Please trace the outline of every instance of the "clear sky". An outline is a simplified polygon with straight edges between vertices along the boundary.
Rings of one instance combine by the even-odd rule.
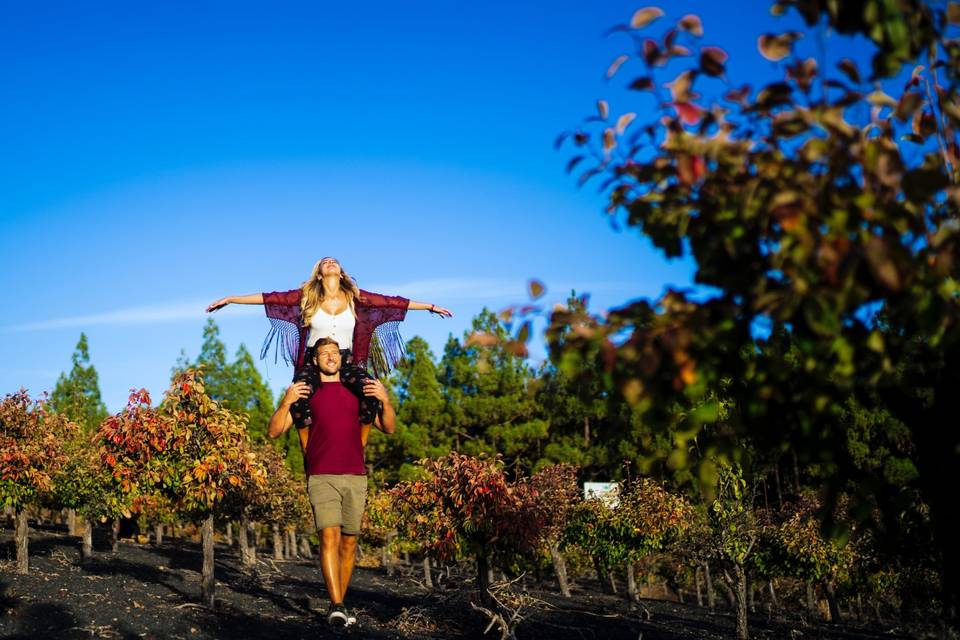
[[[159,397],[181,348],[193,358],[199,349],[206,303],[224,295],[290,289],[302,283],[317,258],[334,254],[364,288],[448,306],[457,314],[449,321],[411,312],[402,334],[425,336],[438,356],[449,333],[461,335],[482,306],[498,309],[525,301],[525,282],[534,276],[548,284],[548,302],[561,301],[571,289],[590,292],[596,311],[690,281],[690,264],[666,261],[635,232],[613,230],[594,189],[579,189],[563,169],[569,154],[553,150],[553,138],[593,111],[596,98],[609,97],[613,113],[649,108],[649,103],[621,90],[631,71],[609,84],[602,79],[608,64],[629,46],[624,38],[603,38],[604,29],[627,20],[641,4],[616,0],[536,2],[259,2],[0,2],[0,140],[0,288],[8,294],[0,327],[0,393],[50,390],[68,360],[81,331],[86,331],[108,409],[119,410],[130,388],[144,386]],[[756,35],[797,26],[797,19],[772,19],[763,0],[674,0],[667,15],[700,14],[710,42],[732,54],[728,72],[735,82],[768,80],[775,71],[756,51]],[[230,307],[215,315],[230,353],[242,342],[256,353],[269,327],[259,308]],[[271,360],[260,365],[275,393],[288,383],[291,370]]]

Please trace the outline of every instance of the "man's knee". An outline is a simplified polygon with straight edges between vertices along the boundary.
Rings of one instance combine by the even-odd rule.
[[[357,536],[349,534],[341,534],[340,541],[340,548],[342,551],[350,553],[355,551],[357,544]]]
[[[335,548],[342,544],[341,535],[339,526],[335,527],[326,527],[321,530],[321,539],[322,545],[326,548]]]

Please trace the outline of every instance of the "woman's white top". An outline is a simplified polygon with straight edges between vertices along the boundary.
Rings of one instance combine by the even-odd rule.
[[[307,341],[307,346],[312,347],[319,339],[327,337],[331,338],[337,342],[341,349],[352,349],[353,334],[356,320],[351,310],[348,306],[344,311],[334,315],[326,312],[321,308],[313,315],[310,325],[310,330]]]

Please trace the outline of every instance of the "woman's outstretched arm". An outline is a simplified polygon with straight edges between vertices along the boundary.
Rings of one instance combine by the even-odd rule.
[[[262,305],[264,302],[262,293],[237,296],[230,296],[222,298],[212,303],[206,308],[206,312],[214,312],[230,304],[258,304]]]
[[[434,304],[410,300],[408,304],[408,310],[426,310],[441,316],[442,317],[452,317],[452,312],[447,309]]]

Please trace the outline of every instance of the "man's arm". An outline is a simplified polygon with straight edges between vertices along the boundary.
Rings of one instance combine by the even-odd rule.
[[[305,398],[310,394],[310,386],[304,382],[294,382],[287,390],[277,409],[271,417],[268,427],[268,437],[274,439],[286,433],[293,424],[293,420],[290,414],[290,408],[297,400]],[[304,446],[305,435],[301,432],[300,437],[302,446]]]
[[[384,385],[379,380],[371,379],[364,384],[364,395],[371,396],[377,398],[382,404],[383,408],[375,423],[377,428],[386,434],[392,434],[395,430],[395,411],[390,401],[389,395]]]

